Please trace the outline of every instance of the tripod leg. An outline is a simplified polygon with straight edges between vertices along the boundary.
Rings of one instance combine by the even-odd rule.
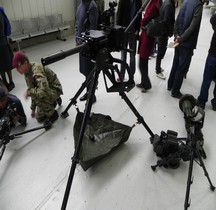
[[[120,95],[125,101],[135,115],[138,119],[138,122],[143,124],[143,125],[148,132],[151,136],[153,139],[154,135],[153,132],[151,130],[145,122],[144,119],[139,113],[131,102],[128,98],[124,92],[119,92]]]
[[[210,188],[213,192],[215,189],[215,188],[212,183],[211,181],[208,173],[205,166],[200,154],[200,153],[197,149],[197,153],[196,151],[199,160],[200,162],[200,166],[203,168],[204,174],[207,178],[209,182],[210,186]]]
[[[187,210],[190,205],[189,198],[191,184],[193,183],[192,174],[193,166],[194,156],[194,152],[192,149],[191,153],[190,162],[188,174],[187,184],[186,193],[184,206],[184,210]]]
[[[5,150],[6,149],[6,145],[4,144],[1,149],[1,146],[0,149],[0,162],[2,158]]]
[[[61,117],[64,118],[68,117],[69,116],[68,111],[73,104],[74,106],[77,102],[77,99],[82,92],[87,86],[88,88],[88,86],[91,81],[92,76],[94,72],[94,70],[92,70],[87,79],[84,81],[79,89],[72,99],[69,100],[71,101],[65,109],[61,114]]]
[[[62,205],[61,210],[65,210],[67,205],[68,200],[73,179],[76,166],[79,161],[78,158],[79,158],[79,154],[81,147],[83,138],[87,123],[87,119],[89,118],[92,106],[93,100],[98,81],[99,74],[99,70],[95,70],[96,66],[94,69],[95,73],[94,72],[93,77],[91,80],[90,89],[87,100],[83,118],[81,126],[78,140],[74,153],[72,160],[72,164],[68,180],[64,196]]]

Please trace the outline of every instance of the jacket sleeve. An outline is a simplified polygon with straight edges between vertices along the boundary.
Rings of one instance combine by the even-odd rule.
[[[98,11],[97,7],[91,7],[89,11],[89,30],[96,30],[98,26]]]
[[[199,6],[195,11],[190,25],[184,32],[180,37],[181,42],[188,39],[190,37],[194,30],[197,26],[199,23],[202,16],[202,6]]]

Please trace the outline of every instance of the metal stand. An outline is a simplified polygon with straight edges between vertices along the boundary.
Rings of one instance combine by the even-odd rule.
[[[6,145],[12,140],[13,140],[18,137],[22,135],[23,134],[24,134],[38,130],[43,129],[47,130],[51,128],[52,124],[49,120],[47,121],[45,121],[43,126],[41,126],[31,129],[25,131],[10,135],[10,132],[5,133],[5,134],[1,140],[0,141],[0,160],[2,159],[4,152],[6,148]]]
[[[152,141],[152,143],[163,143],[155,146],[162,146],[159,151],[163,151],[162,147],[168,149],[169,144],[170,145],[178,146],[172,148],[176,148],[175,152],[169,154],[165,156],[162,156],[163,159],[157,161],[157,164],[151,167],[154,172],[158,166],[170,167],[174,169],[179,167],[181,158],[185,161],[190,161],[187,181],[187,185],[184,206],[184,210],[187,210],[190,205],[189,197],[190,193],[190,188],[193,181],[192,174],[194,161],[200,166],[201,166],[208,181],[210,185],[210,189],[213,191],[215,190],[215,186],[213,186],[203,161],[201,157],[206,158],[206,154],[203,148],[203,141],[204,143],[203,135],[201,130],[203,126],[205,113],[204,110],[198,107],[196,113],[194,108],[196,103],[194,98],[190,95],[186,95],[180,99],[180,107],[184,114],[186,131],[187,131],[187,138],[177,138],[177,133],[172,131],[171,133],[176,134],[172,136],[167,135],[162,132],[161,136],[156,135]],[[168,145],[164,145],[168,143]]]
[[[139,124],[141,122],[152,138],[154,135],[151,130],[145,122],[143,117],[139,113],[133,105],[126,95],[124,91],[128,91],[134,86],[134,82],[130,78],[130,73],[128,82],[124,82],[120,75],[120,73],[117,66],[112,65],[114,61],[120,63],[124,61],[112,58],[109,53],[106,49],[102,49],[96,56],[96,62],[95,67],[86,81],[82,84],[80,88],[64,111],[62,112],[61,117],[65,118],[70,115],[68,115],[68,111],[71,106],[76,104],[76,100],[89,82],[90,84],[90,90],[88,93],[88,97],[85,108],[77,145],[75,149],[74,154],[72,158],[72,164],[64,196],[62,205],[61,210],[65,210],[66,208],[74,175],[76,166],[79,162],[79,154],[85,130],[87,123],[87,119],[89,118],[92,106],[93,99],[98,82],[99,75],[102,70],[103,73],[106,86],[107,92],[119,92],[119,94],[125,101],[137,118]],[[106,78],[108,78],[113,85],[109,88],[107,84]],[[115,76],[116,72],[121,81],[117,83]]]
[[[204,172],[204,174],[207,178],[208,181],[210,185],[210,188],[213,192],[215,189],[215,188],[212,183],[209,176],[203,161],[200,152],[198,148],[197,150],[197,138],[195,134],[194,136],[194,132],[196,134],[196,127],[191,129],[195,129],[195,131],[193,132],[190,132],[188,138],[191,143],[190,149],[191,149],[190,163],[189,167],[187,183],[186,193],[185,198],[184,209],[187,210],[190,205],[189,197],[191,184],[193,183],[192,173],[193,167],[194,157],[198,158],[199,162],[196,160],[195,160],[199,166],[201,166]]]

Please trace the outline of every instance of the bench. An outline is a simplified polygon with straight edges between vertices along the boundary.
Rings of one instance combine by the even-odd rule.
[[[53,14],[55,15],[36,17],[38,18],[31,18],[20,20],[14,20],[10,21],[11,25],[12,32],[9,38],[10,43],[12,43],[16,42],[17,44],[18,50],[20,50],[20,42],[24,40],[36,37],[58,32],[61,35],[56,37],[58,39],[63,41],[67,41],[66,40],[63,33],[64,31],[69,29],[70,25],[65,23],[62,18],[62,14]]]

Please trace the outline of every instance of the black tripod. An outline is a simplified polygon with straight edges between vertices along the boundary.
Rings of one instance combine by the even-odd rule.
[[[6,145],[12,140],[13,140],[18,137],[24,134],[38,130],[43,129],[47,130],[51,128],[52,124],[49,120],[47,121],[45,121],[43,126],[41,126],[31,129],[21,132],[15,134],[11,134],[10,136],[10,129],[7,131],[5,133],[2,138],[1,140],[0,138],[0,160],[2,159],[4,152],[6,148]]]
[[[161,136],[155,135],[151,141],[154,147],[154,151],[155,151],[157,155],[163,159],[157,161],[157,164],[151,167],[154,172],[158,166],[170,167],[174,169],[179,167],[181,158],[184,161],[190,161],[187,181],[187,185],[184,205],[184,209],[187,210],[190,205],[189,197],[191,184],[193,183],[192,174],[194,161],[203,168],[204,174],[207,178],[209,182],[211,191],[216,190],[211,181],[203,161],[201,157],[206,158],[206,154],[203,148],[204,138],[203,140],[203,135],[201,130],[203,126],[204,122],[205,113],[203,109],[197,106],[197,102],[192,95],[187,94],[181,97],[179,102],[179,106],[181,110],[184,114],[185,123],[185,127],[187,132],[187,138],[177,138],[177,132],[168,130],[168,132],[166,133],[162,131]]]
[[[93,98],[98,82],[99,75],[102,70],[107,91],[108,92],[118,92],[119,94],[125,101],[137,118],[138,123],[141,123],[152,137],[155,136],[151,130],[145,122],[143,118],[136,109],[126,95],[124,91],[128,91],[134,87],[134,81],[130,78],[130,74],[128,71],[129,77],[128,82],[123,82],[123,78],[119,83],[116,80],[115,72],[121,78],[117,65],[113,65],[114,62],[119,63],[124,62],[118,59],[113,58],[110,54],[108,50],[105,48],[101,50],[96,55],[96,60],[95,66],[86,81],[82,84],[80,88],[64,111],[62,112],[61,117],[66,118],[68,115],[68,110],[72,105],[76,105],[76,101],[79,96],[86,86],[90,83],[90,89],[88,93],[88,97],[85,108],[77,145],[75,149],[74,154],[72,158],[72,164],[67,184],[62,205],[61,210],[65,210],[67,205],[68,200],[73,179],[76,166],[79,161],[79,155],[85,130],[87,123],[87,119],[89,118],[92,106]],[[108,88],[107,77],[112,84],[113,85]],[[127,65],[125,61],[125,63]]]
[[[197,121],[196,121],[192,123],[196,123],[192,127],[188,128],[188,139],[190,143],[190,161],[188,175],[186,193],[185,198],[184,209],[187,210],[190,205],[189,197],[191,184],[193,183],[192,173],[194,160],[195,160],[198,165],[201,166],[204,172],[204,174],[207,178],[208,181],[210,185],[210,189],[214,192],[215,188],[212,183],[209,176],[203,161],[200,152],[203,151],[199,149],[199,145],[198,143],[199,139],[198,139],[200,132],[200,127],[203,122]],[[193,159],[195,158],[199,159],[197,160]]]

